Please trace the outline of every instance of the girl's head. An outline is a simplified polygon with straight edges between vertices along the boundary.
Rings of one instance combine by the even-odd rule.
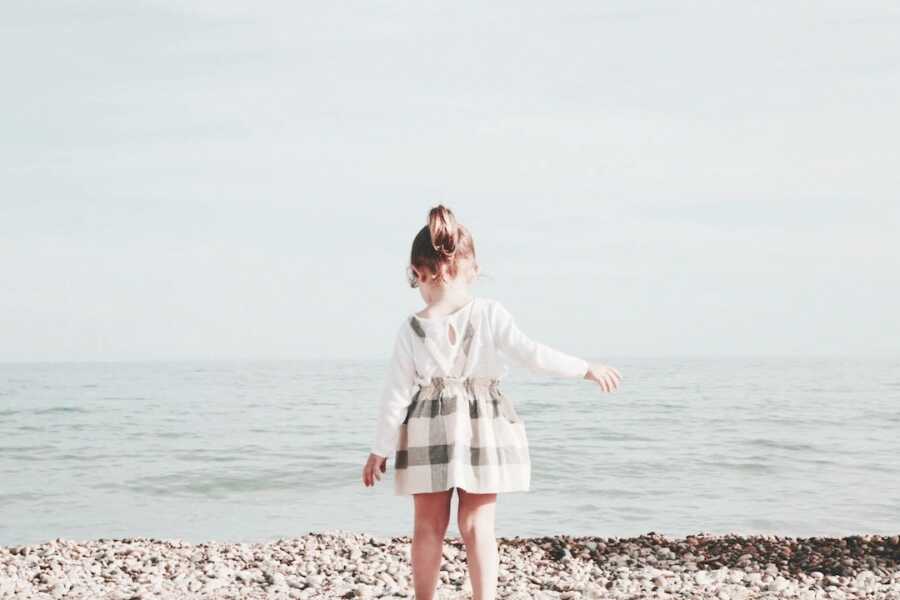
[[[411,287],[422,287],[423,295],[426,288],[431,288],[458,283],[470,284],[478,272],[473,239],[467,229],[457,222],[451,210],[439,204],[430,210],[427,225],[421,229],[415,237],[412,244],[409,272],[409,280]]]

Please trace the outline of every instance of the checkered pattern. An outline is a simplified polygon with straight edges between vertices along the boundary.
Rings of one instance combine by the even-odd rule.
[[[500,390],[497,379],[437,377],[428,385],[420,387],[409,406],[406,417],[401,426],[395,462],[395,493],[399,495],[440,491],[457,486],[474,493],[529,491],[531,469],[525,425],[516,412],[512,403]]]

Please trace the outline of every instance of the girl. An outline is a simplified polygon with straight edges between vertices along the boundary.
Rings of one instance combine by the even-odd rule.
[[[396,336],[390,370],[382,395],[375,440],[362,475],[365,487],[372,486],[386,470],[387,458],[395,451],[395,495],[413,495],[415,513],[411,560],[416,600],[432,600],[436,588],[453,491],[458,490],[458,529],[464,541],[474,600],[493,600],[496,596],[498,557],[494,527],[496,493],[529,490],[531,468],[525,427],[512,402],[499,388],[499,380],[507,373],[501,355],[538,373],[587,379],[596,382],[605,391],[616,390],[621,380],[617,370],[604,365],[594,365],[531,340],[519,330],[509,312],[496,300],[472,296],[470,287],[478,272],[472,236],[442,204],[430,210],[428,221],[413,240],[409,270],[410,286],[418,287],[427,307],[405,318]]]

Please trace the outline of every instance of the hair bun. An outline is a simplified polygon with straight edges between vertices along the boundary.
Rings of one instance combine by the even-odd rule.
[[[456,251],[459,232],[459,228],[455,218],[451,210],[442,205],[437,205],[429,211],[428,228],[434,250],[445,257],[452,258]]]
[[[430,281],[440,284],[456,277],[460,271],[460,267],[466,267],[470,259],[473,272],[477,272],[474,243],[471,235],[465,226],[457,222],[453,212],[441,204],[430,209],[426,225],[420,228],[413,241],[410,256],[410,263],[408,273],[410,287],[417,287],[421,282]]]

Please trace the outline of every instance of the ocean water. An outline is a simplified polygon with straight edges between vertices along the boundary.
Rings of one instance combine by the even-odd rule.
[[[380,361],[230,362],[0,364],[0,545],[35,543],[57,538],[172,537],[190,540],[254,541],[299,535],[311,531],[359,531],[379,535],[408,535],[412,527],[412,498],[392,495],[392,471],[372,489],[362,486],[361,472],[374,432],[374,420],[386,364]],[[613,359],[626,378],[619,393],[605,394],[588,382],[537,376],[517,369],[501,384],[527,426],[533,464],[532,491],[498,496],[497,533],[504,537],[554,534],[624,536],[653,531],[673,536],[701,532],[773,533],[794,536],[900,533],[900,360],[766,359]],[[457,535],[455,498],[449,535]]]

